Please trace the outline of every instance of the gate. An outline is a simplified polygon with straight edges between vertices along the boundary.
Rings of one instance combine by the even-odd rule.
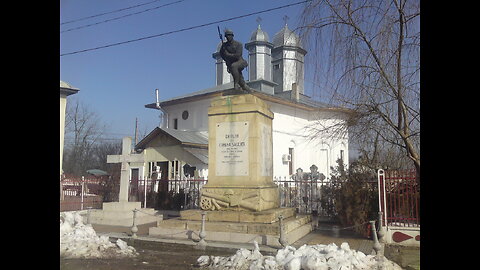
[[[379,208],[382,212],[382,221],[386,226],[413,227],[420,227],[420,186],[417,177],[416,170],[396,171],[385,171],[381,169],[378,172],[379,200]]]

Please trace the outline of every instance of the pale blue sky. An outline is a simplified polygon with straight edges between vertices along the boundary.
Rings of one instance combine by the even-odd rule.
[[[102,121],[108,125],[107,138],[119,138],[126,135],[133,136],[136,116],[138,118],[140,130],[149,132],[159,124],[158,111],[145,108],[144,105],[155,102],[154,89],[160,89],[160,99],[167,99],[214,86],[215,82],[214,60],[212,54],[219,42],[216,24],[201,28],[106,48],[60,57],[60,79],[80,89],[79,93],[70,97],[79,99],[99,115]],[[60,34],[60,54],[68,53],[163,33],[234,17],[298,2],[301,0],[186,0],[181,2],[140,14]],[[219,24],[222,31],[225,27],[233,29],[237,40],[245,44],[257,26],[256,19],[261,16],[261,28],[269,34],[270,40],[284,25],[283,17],[287,14],[289,29],[295,29],[299,22],[299,16],[304,4],[294,6]],[[60,0],[60,23],[84,17],[150,2],[150,0]],[[179,0],[162,0],[147,5],[86,20],[60,25],[60,32],[80,26],[94,23],[174,2]],[[306,75],[305,94],[309,94],[308,69]],[[244,58],[248,57],[245,50]]]

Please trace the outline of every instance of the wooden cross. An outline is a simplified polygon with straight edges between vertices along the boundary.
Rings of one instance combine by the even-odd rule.
[[[124,137],[122,140],[122,155],[107,155],[107,163],[121,163],[121,173],[120,182],[119,201],[122,202],[128,202],[128,193],[130,173],[130,167],[129,162],[139,162],[143,163],[144,161],[143,153],[139,154],[132,153],[131,147],[132,141],[132,137]]]

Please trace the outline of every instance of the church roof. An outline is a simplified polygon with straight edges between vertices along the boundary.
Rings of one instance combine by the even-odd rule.
[[[280,31],[276,33],[273,39],[273,43],[274,47],[285,46],[303,47],[302,46],[302,45],[299,37],[292,31],[288,28],[287,24],[285,24],[285,25]]]
[[[66,95],[66,96],[77,93],[79,90],[80,89],[76,88],[65,82],[60,80],[60,94]]]
[[[298,101],[291,98],[291,91],[286,91],[281,93],[277,93],[273,95],[253,89],[253,94],[270,101],[297,107],[302,107],[309,110],[316,109],[338,109],[342,110],[345,108],[336,107],[322,102],[316,101],[312,99],[308,96],[301,94]],[[164,106],[168,106],[205,98],[222,95],[225,90],[233,89],[233,82],[228,83],[220,85],[210,88],[190,93],[160,102],[160,107]],[[144,106],[147,108],[157,109],[156,104],[152,103]],[[247,85],[252,81],[246,81]]]
[[[267,33],[261,29],[260,25],[258,25],[258,28],[253,32],[251,36],[250,41],[260,41],[269,42],[269,37]]]

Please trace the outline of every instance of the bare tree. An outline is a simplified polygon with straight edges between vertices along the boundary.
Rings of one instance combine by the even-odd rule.
[[[105,130],[105,125],[101,124],[99,116],[85,105],[81,103],[78,99],[72,99],[67,106],[66,119],[66,141],[64,155],[64,172],[79,175],[83,174],[88,169],[96,163],[93,157],[95,147]]]
[[[349,127],[349,132],[354,140],[363,141],[378,141],[367,150],[378,151],[374,149],[384,143],[397,149],[412,161],[418,172],[420,172],[419,140],[420,136],[420,58],[420,31],[419,27],[420,9],[418,0],[387,0],[383,1],[371,0],[313,0],[305,6],[299,31],[307,46],[314,55],[315,79],[317,85],[321,85],[322,95],[326,92],[330,98],[329,102],[350,109],[349,117],[345,122]],[[321,127],[315,127],[318,134],[325,130]]]

